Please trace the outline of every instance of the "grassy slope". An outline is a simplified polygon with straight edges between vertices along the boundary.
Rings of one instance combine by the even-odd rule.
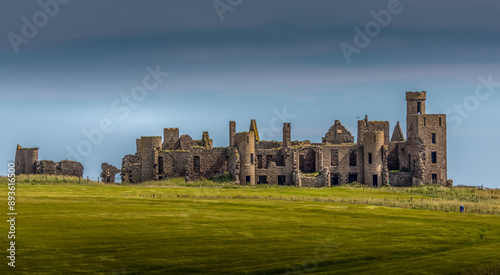
[[[400,201],[405,197],[421,198],[412,194],[342,188],[326,189],[267,188],[257,189],[170,188],[155,187],[77,186],[26,185],[18,185],[17,270],[29,273],[53,273],[55,269],[65,273],[132,273],[144,271],[163,273],[262,273],[271,274],[297,270],[318,273],[334,270],[340,274],[367,273],[450,273],[497,264],[500,257],[500,216],[450,213],[434,211],[391,208],[369,205],[357,205],[306,200],[309,198],[364,198],[397,196]],[[0,232],[7,232],[7,223],[0,223]],[[0,274],[7,268],[6,263],[0,266]],[[2,212],[7,213],[4,202],[0,207]],[[1,192],[6,193],[6,187],[2,185]]]

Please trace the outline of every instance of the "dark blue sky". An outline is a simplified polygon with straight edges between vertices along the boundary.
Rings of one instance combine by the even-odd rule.
[[[500,3],[492,1],[348,1],[242,1],[219,16],[214,3],[220,8],[231,4],[226,0],[214,1],[83,1],[41,0],[49,7],[45,9],[36,1],[10,1],[2,1],[0,33],[0,91],[3,103],[2,114],[6,127],[1,138],[0,154],[3,159],[0,173],[5,175],[8,162],[14,158],[16,143],[26,147],[39,146],[41,159],[61,160],[68,157],[68,147],[76,149],[81,142],[90,142],[83,132],[98,128],[101,121],[110,121],[112,130],[102,135],[102,142],[95,143],[87,156],[80,156],[88,176],[97,177],[101,161],[120,166],[122,156],[135,152],[135,138],[147,135],[162,135],[163,127],[179,127],[181,132],[199,140],[203,130],[208,130],[216,146],[227,146],[228,120],[236,120],[238,131],[248,130],[249,120],[255,118],[266,138],[281,140],[282,119],[292,122],[292,138],[318,142],[337,118],[356,136],[356,119],[367,114],[374,120],[389,120],[392,128],[399,120],[405,128],[405,91],[428,91],[428,113],[448,113],[449,127],[449,177],[459,184],[500,187],[495,166],[500,150],[493,146],[500,136],[500,131],[496,124],[500,99],[500,63]],[[124,104],[122,97],[130,95],[148,73],[145,67],[157,68],[170,74],[134,106]],[[340,47],[342,43],[355,46],[356,27],[374,35],[347,60]],[[374,14],[379,14],[386,26],[373,27]],[[24,34],[25,24],[33,24],[36,30]]]

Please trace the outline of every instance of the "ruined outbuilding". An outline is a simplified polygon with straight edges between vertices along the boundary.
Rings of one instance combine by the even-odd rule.
[[[25,174],[35,174],[58,175],[66,175],[71,176],[82,177],[83,175],[84,168],[82,164],[75,161],[63,160],[59,162],[55,162],[50,160],[43,160],[39,161],[38,156],[39,148],[23,148],[19,145],[17,145],[15,159],[16,175]]]
[[[256,121],[252,119],[248,132],[236,133],[236,122],[229,121],[229,147],[214,147],[207,131],[203,133],[200,140],[194,140],[188,135],[179,136],[179,128],[164,128],[164,137],[142,137],[136,141],[136,154],[123,157],[121,171],[122,181],[134,183],[180,177],[191,180],[218,176],[229,172],[237,184],[246,185],[266,184],[323,187],[355,182],[374,187],[385,185],[398,186],[408,186],[422,184],[438,184],[445,185],[447,181],[447,153],[446,114],[425,114],[426,92],[407,92],[406,139],[398,121],[391,138],[389,121],[370,121],[367,116],[358,122],[357,143],[354,142],[354,136],[337,119],[322,139],[322,143],[313,143],[306,141],[291,141],[291,123],[283,123],[283,142],[260,140]]]
[[[100,177],[102,178],[102,182],[107,183],[115,183],[115,175],[121,172],[121,170],[114,166],[107,163],[103,163],[102,162],[101,167],[102,173],[101,171]]]

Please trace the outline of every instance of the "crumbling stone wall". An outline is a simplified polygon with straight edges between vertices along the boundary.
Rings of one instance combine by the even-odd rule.
[[[61,175],[67,175],[81,177],[83,176],[84,167],[81,163],[74,161],[64,160],[59,163],[60,171]]]
[[[389,182],[390,186],[397,187],[407,187],[412,186],[412,179],[413,177],[411,172],[389,172]]]
[[[373,132],[374,131],[380,131],[384,132],[384,145],[388,145],[389,143],[389,130],[390,130],[388,121],[369,121],[367,116],[366,115],[364,120],[359,120],[358,123],[358,139],[357,143],[361,145],[365,144],[364,143],[364,137],[363,133],[367,131]]]
[[[339,120],[336,120],[333,126],[328,131],[323,139],[323,143],[339,144],[348,143],[354,143],[354,136],[341,124]]]
[[[35,174],[36,172],[36,163],[38,160],[38,152],[39,148],[23,148],[19,145],[17,145],[16,150],[15,162],[16,170],[16,175],[23,174]]]
[[[121,170],[112,165],[111,165],[107,163],[102,163],[101,166],[101,170],[102,170],[101,174],[102,182],[107,183],[115,183],[115,175],[121,172]]]
[[[73,161],[65,160],[58,162],[47,160],[38,161],[38,156],[39,148],[23,148],[17,144],[15,161],[16,167],[16,174],[38,174],[61,175],[65,175],[81,177],[83,176],[84,167],[81,163]]]
[[[122,182],[137,183],[141,182],[141,166],[140,162],[141,158],[136,154],[137,155],[127,155],[122,159],[121,172],[121,178]]]
[[[158,157],[163,159],[159,174],[160,178],[187,177],[187,180],[193,180],[218,176],[224,174],[227,170],[228,163],[227,148],[204,148],[198,147],[188,151],[175,150],[167,151],[159,151]]]

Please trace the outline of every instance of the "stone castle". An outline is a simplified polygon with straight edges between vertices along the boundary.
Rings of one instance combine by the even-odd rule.
[[[426,92],[407,92],[406,140],[398,121],[390,138],[388,121],[370,121],[367,116],[358,122],[358,134],[356,144],[351,133],[337,120],[322,139],[322,143],[312,143],[308,141],[291,141],[291,123],[283,123],[283,142],[260,140],[256,122],[252,119],[248,132],[236,133],[236,122],[229,121],[229,147],[214,147],[207,131],[203,133],[201,140],[194,140],[188,135],[179,135],[179,128],[164,128],[164,136],[142,137],[136,141],[136,154],[123,157],[121,171],[122,181],[134,183],[180,177],[190,180],[219,176],[228,173],[233,177],[237,184],[246,185],[264,184],[321,187],[356,182],[369,186],[377,187],[382,185],[405,186],[424,184],[439,184],[443,185],[447,183],[447,139],[446,114],[425,114]]]

